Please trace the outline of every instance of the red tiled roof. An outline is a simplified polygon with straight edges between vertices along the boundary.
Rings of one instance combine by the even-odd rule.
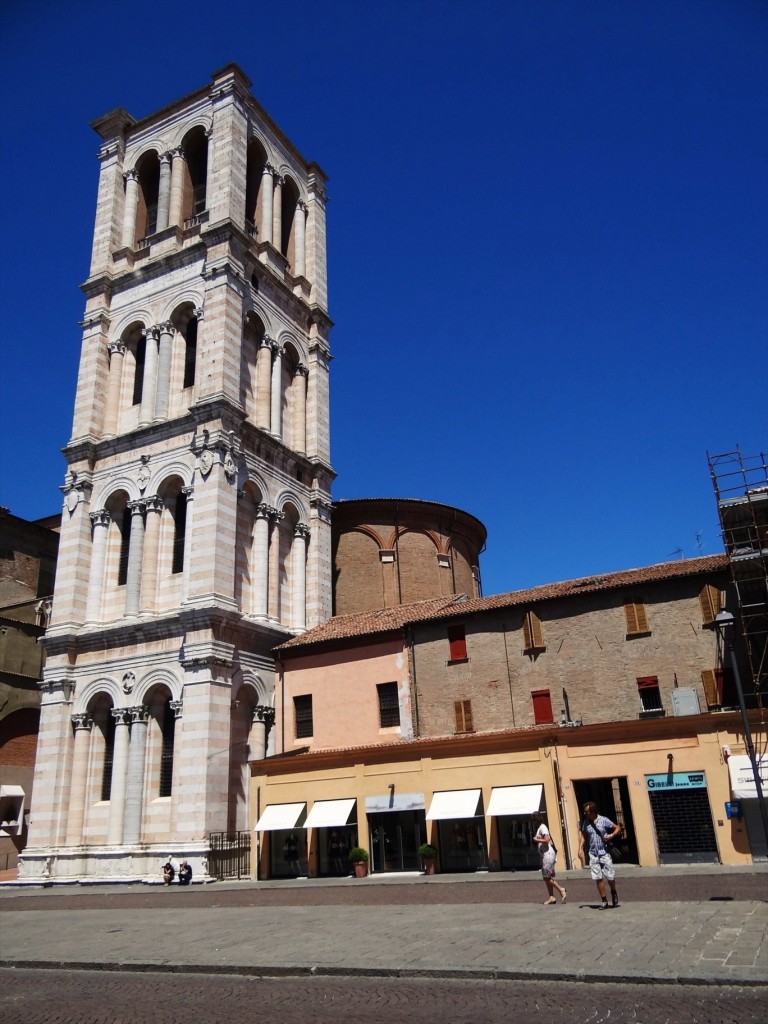
[[[553,599],[624,588],[725,570],[729,564],[725,553],[656,564],[650,566],[547,584],[527,589],[481,598],[469,598],[465,595],[445,597],[384,609],[336,617],[275,648],[277,652],[313,646],[334,641],[381,634],[400,630],[409,624],[427,620],[452,618],[519,605],[528,605]]]

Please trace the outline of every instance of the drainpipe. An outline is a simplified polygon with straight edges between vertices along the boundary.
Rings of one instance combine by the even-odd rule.
[[[414,739],[420,736],[419,720],[418,699],[415,658],[415,648],[413,640],[413,631],[411,626],[406,626],[406,640],[408,648],[409,667],[412,685],[414,726]]]
[[[558,806],[559,822],[564,845],[564,849],[567,866],[571,869],[575,868],[570,848],[570,844],[566,824],[565,808],[558,762],[556,740],[555,742],[555,751],[552,757],[552,766]]]

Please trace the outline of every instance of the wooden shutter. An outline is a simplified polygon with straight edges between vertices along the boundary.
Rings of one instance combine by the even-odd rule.
[[[465,700],[458,700],[454,702],[455,728],[455,732],[474,732],[471,702],[470,698]]]
[[[635,602],[627,601],[624,605],[627,629],[627,634],[640,634],[650,632],[643,602]]]
[[[449,661],[463,661],[467,660],[467,649],[465,635],[465,630],[463,625],[454,626],[448,627],[448,637],[450,650],[449,657]]]
[[[528,611],[525,616],[523,625],[524,631],[524,650],[544,649],[543,637],[543,633],[540,618],[532,611]]]
[[[534,714],[534,720],[536,724],[544,724],[553,722],[552,704],[549,690],[532,691],[532,698]]]
[[[703,623],[708,624],[712,623],[718,613],[721,609],[721,593],[719,588],[715,587],[710,584],[706,584],[702,589],[699,594]]]
[[[719,706],[721,702],[721,687],[718,687],[717,674],[716,670],[706,670],[702,670],[701,675],[708,707]]]

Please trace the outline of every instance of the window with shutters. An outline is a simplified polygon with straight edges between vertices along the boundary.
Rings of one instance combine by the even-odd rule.
[[[543,640],[543,634],[541,621],[534,611],[526,612],[523,624],[524,638],[524,651],[546,650]]]
[[[396,682],[377,684],[378,704],[379,704],[380,728],[386,728],[400,725],[400,714],[397,684]]]
[[[313,714],[312,695],[303,695],[294,697],[295,730],[295,736],[297,739],[311,737],[313,736]]]
[[[739,705],[732,673],[726,669],[702,670],[702,682],[708,707],[735,707]]]
[[[456,733],[469,732],[473,732],[474,730],[472,711],[470,699],[454,701],[455,729]]]
[[[628,636],[639,636],[651,634],[650,631],[645,609],[643,602],[631,601],[625,601],[624,606],[626,621],[626,631]]]
[[[659,686],[658,677],[653,676],[637,678],[638,691],[641,703],[641,713],[657,714],[664,712]]]
[[[721,595],[719,588],[715,587],[710,584],[706,584],[701,590],[699,595],[703,624],[708,625],[713,623],[716,616],[722,608]]]
[[[465,630],[464,625],[448,626],[449,656],[449,663],[460,662],[468,660]]]
[[[554,722],[553,715],[551,697],[549,690],[540,690],[531,692],[535,724],[548,724]]]

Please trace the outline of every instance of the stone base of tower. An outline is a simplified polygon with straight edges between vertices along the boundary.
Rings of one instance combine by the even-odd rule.
[[[208,873],[209,845],[204,843],[188,843],[183,845],[171,846],[158,844],[135,847],[120,847],[100,846],[51,848],[45,850],[27,849],[20,858],[17,885],[115,884],[163,884],[162,866],[171,856],[177,867],[184,859],[192,866],[192,883],[215,881]]]

